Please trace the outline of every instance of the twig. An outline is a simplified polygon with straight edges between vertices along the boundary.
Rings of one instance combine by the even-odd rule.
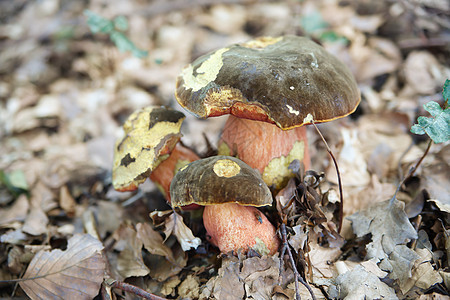
[[[450,42],[450,38],[445,36],[438,36],[440,37],[426,38],[428,39],[419,38],[405,39],[398,42],[399,47],[403,49],[419,48],[426,47],[443,47],[449,44]]]
[[[427,147],[424,153],[417,163],[411,168],[410,169],[408,173],[404,178],[399,184],[393,196],[390,201],[389,206],[390,207],[392,207],[393,204],[395,199],[396,199],[396,196],[405,182],[411,177],[412,177],[419,166],[422,162],[425,157],[428,153],[430,149],[432,144],[432,140],[430,139]]]
[[[332,159],[335,166],[336,172],[337,173],[338,185],[340,197],[339,214],[338,233],[340,233],[342,228],[343,218],[343,211],[344,203],[343,194],[342,183],[338,165],[336,159],[327,143],[325,139],[316,125],[313,120],[311,122],[320,136],[326,147],[328,152]]]
[[[130,284],[124,282],[112,280],[105,280],[106,284],[108,284],[110,287],[120,289],[126,292],[129,292],[134,294],[145,299],[154,300],[168,300],[165,298],[163,298],[150,293],[140,288]]]
[[[283,222],[280,227],[281,234],[282,240],[281,261],[280,266],[280,273],[281,275],[282,267],[284,263],[283,257],[286,252],[287,251],[289,258],[289,260],[293,270],[295,278],[294,277],[295,283],[296,299],[300,300],[301,298],[299,292],[299,286],[298,282],[300,281],[306,288],[309,292],[313,300],[317,300],[314,293],[309,285],[301,276],[297,270],[294,259],[287,241],[286,225]]]

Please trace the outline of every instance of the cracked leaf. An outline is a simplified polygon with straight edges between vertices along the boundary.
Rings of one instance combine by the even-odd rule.
[[[390,209],[389,204],[389,200],[383,202],[377,203],[365,210],[356,213],[347,218],[352,222],[352,227],[357,236],[361,237],[372,233],[372,242],[366,246],[367,252],[366,259],[370,259],[374,258],[376,262],[380,262],[380,268],[385,271],[389,271],[391,279],[397,279],[404,280],[411,276],[411,269],[414,262],[418,257],[416,253],[404,245],[410,240],[418,238],[417,233],[409,221],[404,210],[404,204],[396,199]]]

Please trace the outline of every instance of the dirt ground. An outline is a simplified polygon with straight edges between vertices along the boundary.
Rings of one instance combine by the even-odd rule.
[[[428,136],[411,134],[410,129],[419,116],[429,116],[422,106],[432,100],[445,106],[442,92],[445,81],[450,77],[450,3],[445,0],[403,0],[399,1],[333,0],[313,1],[188,0],[82,1],[49,0],[33,1],[0,1],[0,298],[63,299],[134,299],[139,296],[120,285],[128,283],[157,296],[169,299],[294,299],[296,294],[305,299],[360,299],[448,299],[450,287],[450,187],[450,142],[433,143],[417,170],[401,184],[403,179],[423,155],[429,144]],[[199,211],[172,211],[154,183],[148,180],[133,192],[114,191],[111,178],[115,141],[123,134],[122,125],[134,110],[153,105],[170,107],[185,114],[182,142],[202,157],[214,155],[226,116],[200,120],[179,106],[174,95],[176,78],[187,64],[207,52],[262,36],[281,36],[285,35],[306,36],[318,43],[348,66],[356,79],[361,95],[361,104],[351,116],[318,125],[339,165],[344,201],[344,222],[339,235],[339,190],[335,167],[322,140],[311,125],[307,129],[314,179],[322,181],[319,187],[297,178],[274,198],[275,206],[261,210],[279,230],[284,223],[295,274],[288,254],[269,256],[255,250],[245,254],[222,254],[208,242]],[[295,201],[286,211],[281,208],[293,196]],[[93,32],[93,26],[109,25]],[[401,188],[390,205],[399,183]]]

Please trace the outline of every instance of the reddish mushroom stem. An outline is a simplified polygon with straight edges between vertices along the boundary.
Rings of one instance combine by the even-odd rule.
[[[199,159],[199,157],[191,150],[179,144],[178,143],[172,151],[169,157],[158,165],[158,167],[150,174],[150,178],[158,187],[165,197],[169,203],[171,202],[170,193],[170,185],[173,178],[178,169],[186,165],[191,162]]]
[[[204,225],[210,238],[210,242],[215,245],[224,253],[241,249],[246,252],[257,244],[257,237],[263,242],[269,251],[269,255],[275,254],[279,248],[280,242],[274,226],[269,221],[262,212],[255,207],[251,206],[245,206],[235,203],[228,203],[224,204],[208,205],[204,208],[203,218]]]
[[[236,155],[243,161],[253,168],[257,169],[262,175],[263,180],[270,186],[280,190],[287,182],[289,178],[295,176],[288,168],[289,164],[296,158],[303,163],[307,170],[310,166],[310,158],[306,134],[306,130],[304,126],[295,128],[290,130],[282,130],[278,126],[269,123],[239,118],[232,115],[231,114],[225,125],[219,144],[219,154],[226,155]]]

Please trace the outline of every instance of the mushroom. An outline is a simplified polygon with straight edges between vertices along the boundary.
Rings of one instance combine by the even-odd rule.
[[[151,180],[156,183],[168,201],[170,203],[170,184],[176,170],[193,161],[200,158],[191,150],[178,144],[181,137],[180,128],[185,117],[183,113],[163,107],[157,106],[149,106],[136,111],[131,114],[123,126],[124,132],[124,137],[117,141],[115,148],[112,177],[112,182],[115,189],[119,191],[133,191],[150,176]]]
[[[230,114],[223,131],[219,145],[219,154],[223,154],[237,156],[252,167],[258,170],[267,184],[276,189],[282,188],[290,177],[295,176],[287,167],[296,158],[308,168],[310,164],[305,126],[312,121],[306,117],[311,115],[314,122],[325,122],[340,118],[352,113],[360,103],[360,95],[354,77],[347,67],[323,48],[307,38],[294,36],[283,37],[264,37],[245,43],[223,48],[200,57],[183,69],[177,80],[176,97],[180,105],[200,118]]]
[[[237,158],[226,156],[215,156],[192,162],[178,171],[171,183],[170,190],[173,208],[194,204],[205,206],[203,214],[203,221],[211,242],[215,245],[224,253],[241,249],[245,252],[250,248],[262,247],[267,249],[266,254],[273,255],[278,250],[279,242],[274,226],[270,223],[263,213],[259,211],[256,207],[271,205],[272,197],[269,189],[262,179],[259,173]]]

